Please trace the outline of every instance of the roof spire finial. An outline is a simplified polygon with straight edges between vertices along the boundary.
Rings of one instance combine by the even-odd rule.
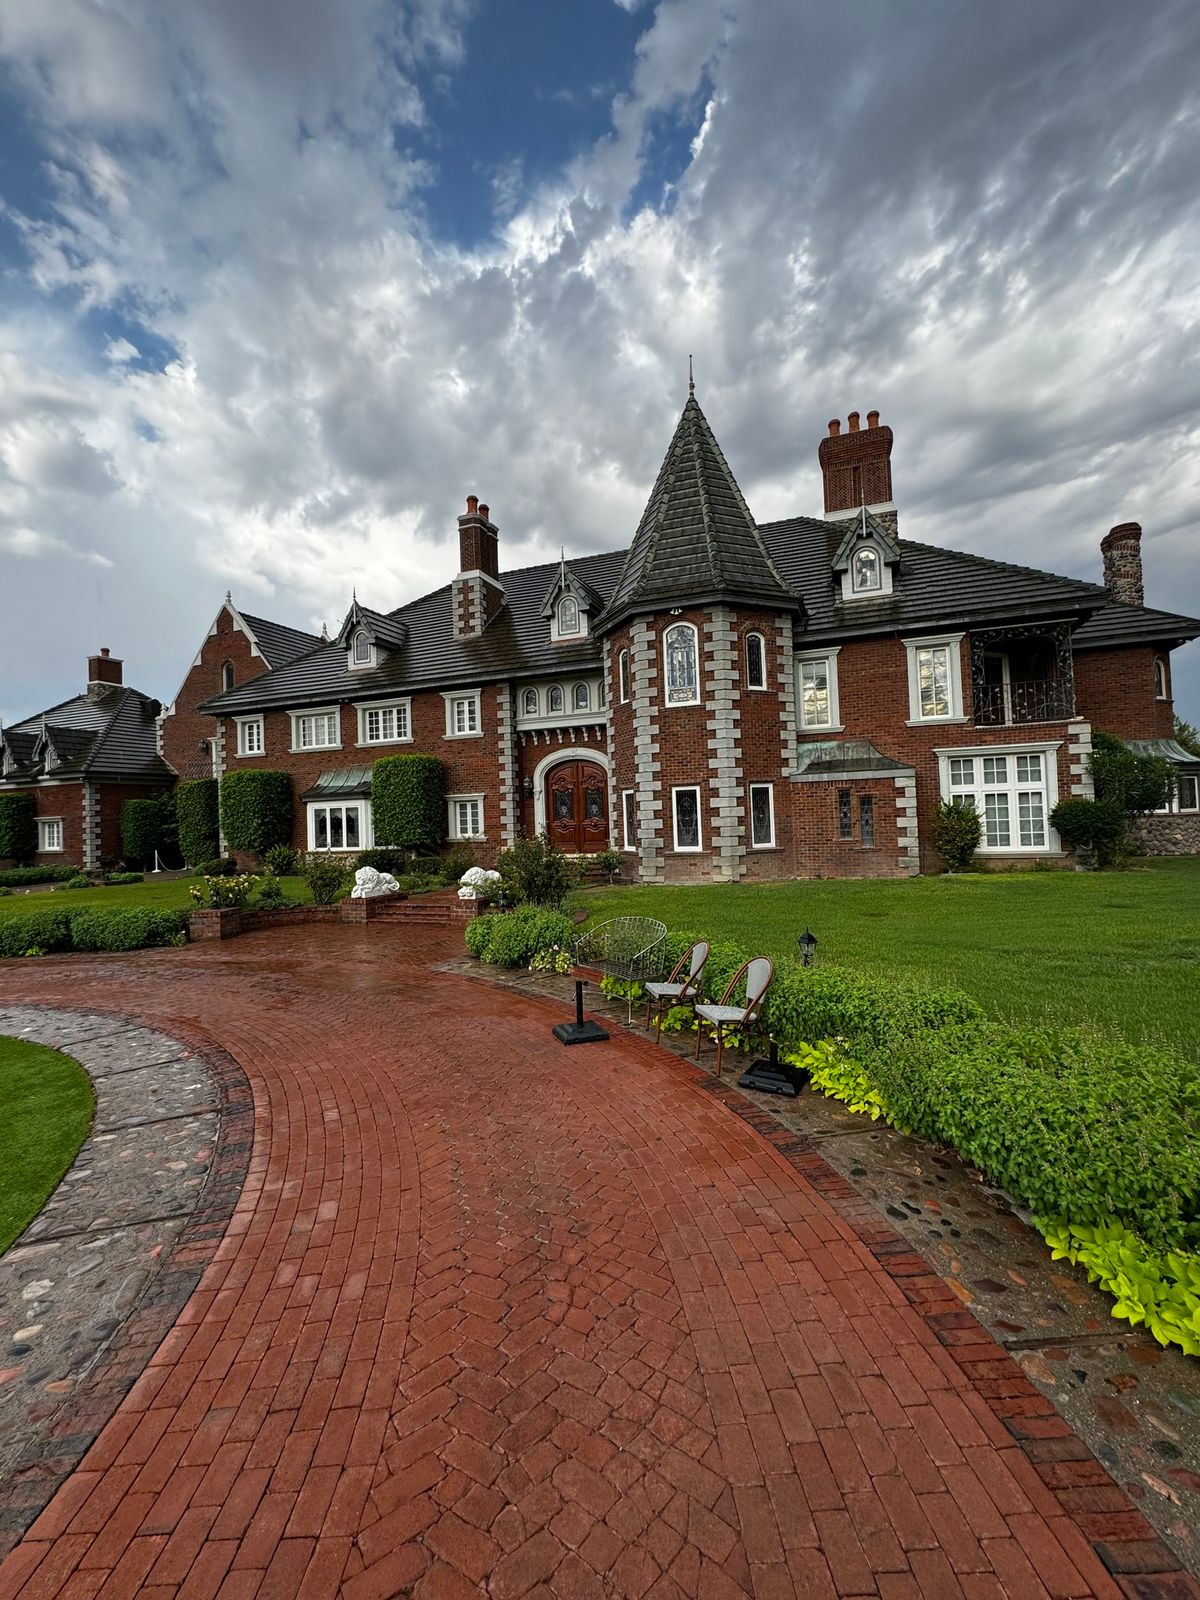
[[[328,643],[329,639],[327,623],[323,621],[321,627],[321,632],[320,636],[322,641]]]
[[[695,392],[695,388],[693,368],[693,357],[689,353],[689,397],[694,397]]]
[[[230,606],[232,603],[231,589],[227,589],[225,599],[225,603]]]

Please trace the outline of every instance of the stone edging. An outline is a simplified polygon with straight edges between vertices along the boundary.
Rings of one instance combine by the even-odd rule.
[[[90,1072],[97,1099],[96,1120],[74,1163],[37,1218],[0,1260],[0,1325],[7,1347],[0,1356],[0,1559],[16,1544],[95,1441],[175,1323],[216,1253],[242,1192],[253,1144],[253,1098],[247,1078],[231,1055],[119,1013],[22,1004],[0,1007],[0,1033],[63,1050]],[[71,1296],[69,1315],[54,1291]]]

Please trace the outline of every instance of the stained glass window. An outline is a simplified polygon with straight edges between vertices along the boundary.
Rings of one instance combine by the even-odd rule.
[[[664,648],[666,668],[666,700],[669,705],[699,703],[697,637],[695,627],[681,622],[668,628],[664,636]]]

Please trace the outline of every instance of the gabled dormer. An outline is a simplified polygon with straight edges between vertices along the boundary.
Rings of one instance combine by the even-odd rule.
[[[572,643],[586,639],[590,635],[592,617],[601,609],[601,602],[588,585],[581,580],[563,558],[553,583],[547,592],[540,611],[541,616],[549,620],[551,642]]]
[[[363,672],[375,669],[404,644],[407,633],[406,625],[396,618],[376,612],[360,605],[355,596],[335,642],[346,650],[348,671]]]
[[[847,530],[833,557],[832,569],[840,585],[840,599],[844,602],[870,601],[893,594],[894,574],[900,563],[900,550],[897,540],[886,525],[864,508]]]

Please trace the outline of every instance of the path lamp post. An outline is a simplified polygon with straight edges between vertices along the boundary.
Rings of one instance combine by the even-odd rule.
[[[802,966],[809,967],[814,964],[815,956],[815,951],[818,941],[810,929],[806,928],[805,932],[798,939]]]

